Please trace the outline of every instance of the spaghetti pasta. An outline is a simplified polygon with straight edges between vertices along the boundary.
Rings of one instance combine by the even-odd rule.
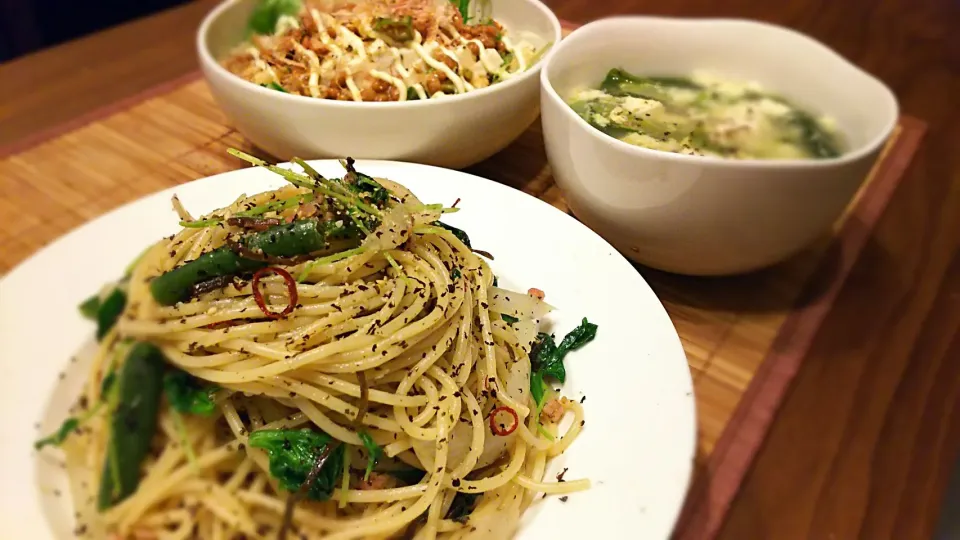
[[[561,415],[539,414],[549,396],[537,386],[537,351],[549,348],[536,331],[550,307],[540,298],[499,288],[489,264],[474,252],[465,233],[438,221],[447,209],[423,203],[400,184],[363,175],[347,160],[344,179],[325,179],[305,164],[303,173],[268,166],[293,184],[248,197],[196,220],[175,200],[184,228],[150,247],[118,287],[126,297],[125,309],[100,343],[80,405],[96,412],[62,445],[85,533],[95,538],[276,538],[290,532],[300,538],[363,539],[388,538],[508,538],[537,493],[568,493],[588,488],[588,480],[543,482],[547,461],[565,450],[579,434],[584,412],[578,403],[558,399]],[[118,403],[133,385],[161,384],[155,380],[130,380],[130,363],[143,361],[140,344],[148,344],[162,355],[164,396],[154,410],[156,430],[147,434],[150,450],[142,463],[124,463],[124,439],[141,436],[137,418],[151,403]],[[137,480],[130,491],[119,481],[132,466]],[[572,427],[560,434],[562,412],[574,417]],[[558,348],[576,348],[593,336],[565,341]],[[236,152],[261,167],[262,161]]]

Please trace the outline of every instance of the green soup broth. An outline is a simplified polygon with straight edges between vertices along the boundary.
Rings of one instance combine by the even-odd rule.
[[[817,116],[794,105],[782,97],[766,91],[757,84],[698,75],[687,77],[649,77],[633,75],[620,69],[611,69],[598,88],[579,89],[569,95],[567,102],[576,113],[595,128],[624,142],[646,148],[691,155],[712,156],[735,159],[826,159],[843,154],[844,144],[831,119]]]

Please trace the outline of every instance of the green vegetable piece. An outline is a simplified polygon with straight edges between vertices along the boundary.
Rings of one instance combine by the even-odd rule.
[[[454,268],[451,272],[450,276],[452,280],[456,280],[462,277],[462,274],[459,268]]]
[[[97,316],[100,306],[99,294],[95,294],[82,302],[78,307],[79,310],[82,316],[91,320],[97,320]]]
[[[288,93],[283,86],[280,85],[274,81],[269,82],[269,83],[262,85],[263,86],[270,89],[278,91],[284,93]]]
[[[105,397],[109,392],[113,386],[116,381],[116,377],[117,375],[116,371],[110,371],[104,378],[101,384],[100,395]]]
[[[419,95],[413,87],[408,87],[407,90],[407,100],[418,100],[420,99]]]
[[[550,376],[562,383],[565,382],[565,371],[563,360],[567,353],[578,349],[595,338],[598,327],[584,318],[579,326],[566,335],[558,347],[551,336],[544,333],[539,333],[531,355],[531,361],[535,372],[541,373],[543,377]]]
[[[307,478],[316,461],[317,456],[333,441],[326,433],[304,430],[261,430],[251,433],[248,441],[250,446],[266,450],[269,458],[271,475],[278,480],[281,487],[292,493],[296,493]],[[342,473],[344,445],[338,445],[326,461],[307,493],[308,498],[320,501],[326,500],[331,496]]]
[[[453,233],[454,236],[459,240],[468,248],[472,249],[469,237],[466,232],[458,228],[451,226],[439,221],[435,221],[433,225],[447,230]]]
[[[150,284],[151,294],[160,305],[173,305],[189,297],[192,286],[197,283],[214,277],[237,274],[258,269],[267,264],[242,258],[226,246],[203,254],[196,259],[157,277]]]
[[[493,281],[493,286],[496,287],[498,286],[498,277],[496,276],[494,276]]]
[[[399,42],[407,42],[414,39],[414,30],[411,16],[407,15],[399,19],[395,19],[380,17],[374,20],[374,29],[392,39]]]
[[[447,513],[444,519],[449,519],[461,523],[465,523],[474,509],[481,494],[473,493],[458,492],[455,496]]]
[[[103,301],[99,306],[96,316],[97,324],[96,337],[99,342],[113,327],[123,311],[126,305],[127,298],[125,293],[118,288],[112,291]]]
[[[363,198],[365,202],[380,206],[387,202],[390,197],[390,192],[379,183],[372,177],[357,171],[354,166],[355,161],[351,158],[347,158],[346,162],[347,174],[344,179],[349,188]]]
[[[635,76],[621,69],[615,68],[610,70],[601,84],[601,90],[608,94],[615,96],[630,96],[665,101],[669,99],[668,88],[678,88],[694,90],[699,90],[703,87],[687,78],[671,77],[645,77]]]
[[[164,392],[171,407],[179,413],[209,416],[217,410],[213,397],[218,387],[206,384],[182,370],[174,369],[167,372],[163,380]]]
[[[325,235],[320,228],[320,223],[315,219],[304,219],[271,227],[265,231],[249,235],[242,240],[242,244],[247,248],[255,252],[276,257],[291,257],[310,253],[322,250],[327,247]]]
[[[469,14],[470,0],[451,0],[452,3],[457,6],[458,10],[461,15],[463,22],[465,23],[471,18]]]
[[[156,428],[165,361],[159,349],[149,343],[139,342],[132,346],[118,376],[116,392],[116,407],[110,421],[110,433],[98,500],[98,508],[102,511],[124,500],[136,490],[140,480],[141,465],[149,450]]]
[[[421,482],[426,475],[425,471],[410,467],[388,471],[386,472],[396,478],[405,485],[415,485]]]
[[[370,474],[378,462],[383,452],[381,447],[377,445],[370,435],[365,430],[359,431],[359,436],[368,454],[368,460],[364,476],[364,481],[368,480]]]
[[[188,221],[180,221],[179,225],[185,228],[205,228],[214,226],[222,223],[222,220],[213,218],[209,219]]]
[[[795,108],[790,117],[790,123],[799,130],[800,138],[799,143],[812,157],[824,159],[840,156],[839,145],[835,137],[821,126],[819,122],[811,115]]]
[[[519,321],[519,318],[509,315],[505,314],[501,314],[501,318],[508,324],[512,324]]]
[[[531,395],[538,409],[542,406],[547,388],[541,371],[537,370],[531,371],[530,384]]]
[[[250,31],[257,34],[268,35],[273,34],[276,30],[277,23],[283,15],[296,16],[301,8],[301,4],[300,0],[262,0],[255,7],[248,22],[248,27]]]
[[[73,417],[69,417],[63,422],[58,430],[52,434],[35,442],[34,447],[37,451],[49,445],[58,446],[64,442],[68,436],[77,430],[81,424],[79,419]]]

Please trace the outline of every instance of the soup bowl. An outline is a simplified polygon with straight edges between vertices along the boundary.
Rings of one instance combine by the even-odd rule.
[[[726,19],[680,19],[653,17],[619,17],[595,21],[576,30],[559,44],[547,59],[541,74],[542,122],[548,161],[573,213],[632,260],[666,271],[696,275],[722,275],[752,271],[781,261],[798,252],[831,228],[854,196],[895,127],[899,114],[896,98],[886,86],[821,43],[792,30],[760,22]],[[602,133],[580,118],[565,101],[577,89],[597,86],[609,69],[616,67],[643,76],[687,76],[696,71],[709,71],[730,80],[756,81],[767,91],[782,95],[803,109],[832,118],[846,143],[841,156],[829,159],[743,160],[677,154],[634,146]]]
[[[219,62],[245,39],[249,16],[260,0],[227,0],[214,9],[203,21],[197,35],[197,48],[202,71],[218,104],[234,126],[251,142],[279,159],[344,157],[411,161],[451,168],[462,168],[483,160],[510,144],[536,120],[539,112],[539,74],[543,59],[522,73],[486,88],[437,99],[381,103],[328,100],[289,94],[259,86],[228,71]],[[559,21],[549,8],[537,0],[491,0],[491,14],[510,32],[527,31],[540,37],[544,42],[556,44],[562,38]]]

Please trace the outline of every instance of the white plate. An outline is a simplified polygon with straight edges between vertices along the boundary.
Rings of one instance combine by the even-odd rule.
[[[564,394],[575,399],[585,396],[586,427],[570,450],[550,463],[547,479],[566,467],[568,478],[590,477],[593,487],[566,500],[548,496],[525,514],[519,539],[612,538],[667,539],[678,516],[691,474],[696,432],[692,382],[681,343],[664,308],[639,274],[616,250],[580,223],[543,202],[508,187],[464,173],[407,163],[360,161],[359,170],[403,183],[424,201],[451,204],[460,196],[460,212],[446,216],[444,221],[467,230],[474,245],[495,255],[492,267],[506,286],[523,290],[534,286],[546,291],[548,301],[558,309],[550,316],[554,331],[563,335],[586,317],[600,326],[595,342],[568,356]],[[179,228],[169,201],[175,191],[188,209],[197,214],[227,205],[241,193],[252,194],[283,185],[282,179],[259,169],[243,169],[172,188],[116,210],[68,234],[11,272],[0,283],[0,510],[0,528],[13,538],[73,538],[74,517],[64,475],[55,459],[37,456],[31,446],[36,437],[59,426],[85,377],[83,362],[70,360],[91,341],[94,326],[80,317],[75,306],[109,280],[116,278],[145,245]],[[338,174],[342,171],[335,161],[316,161],[320,173]]]

